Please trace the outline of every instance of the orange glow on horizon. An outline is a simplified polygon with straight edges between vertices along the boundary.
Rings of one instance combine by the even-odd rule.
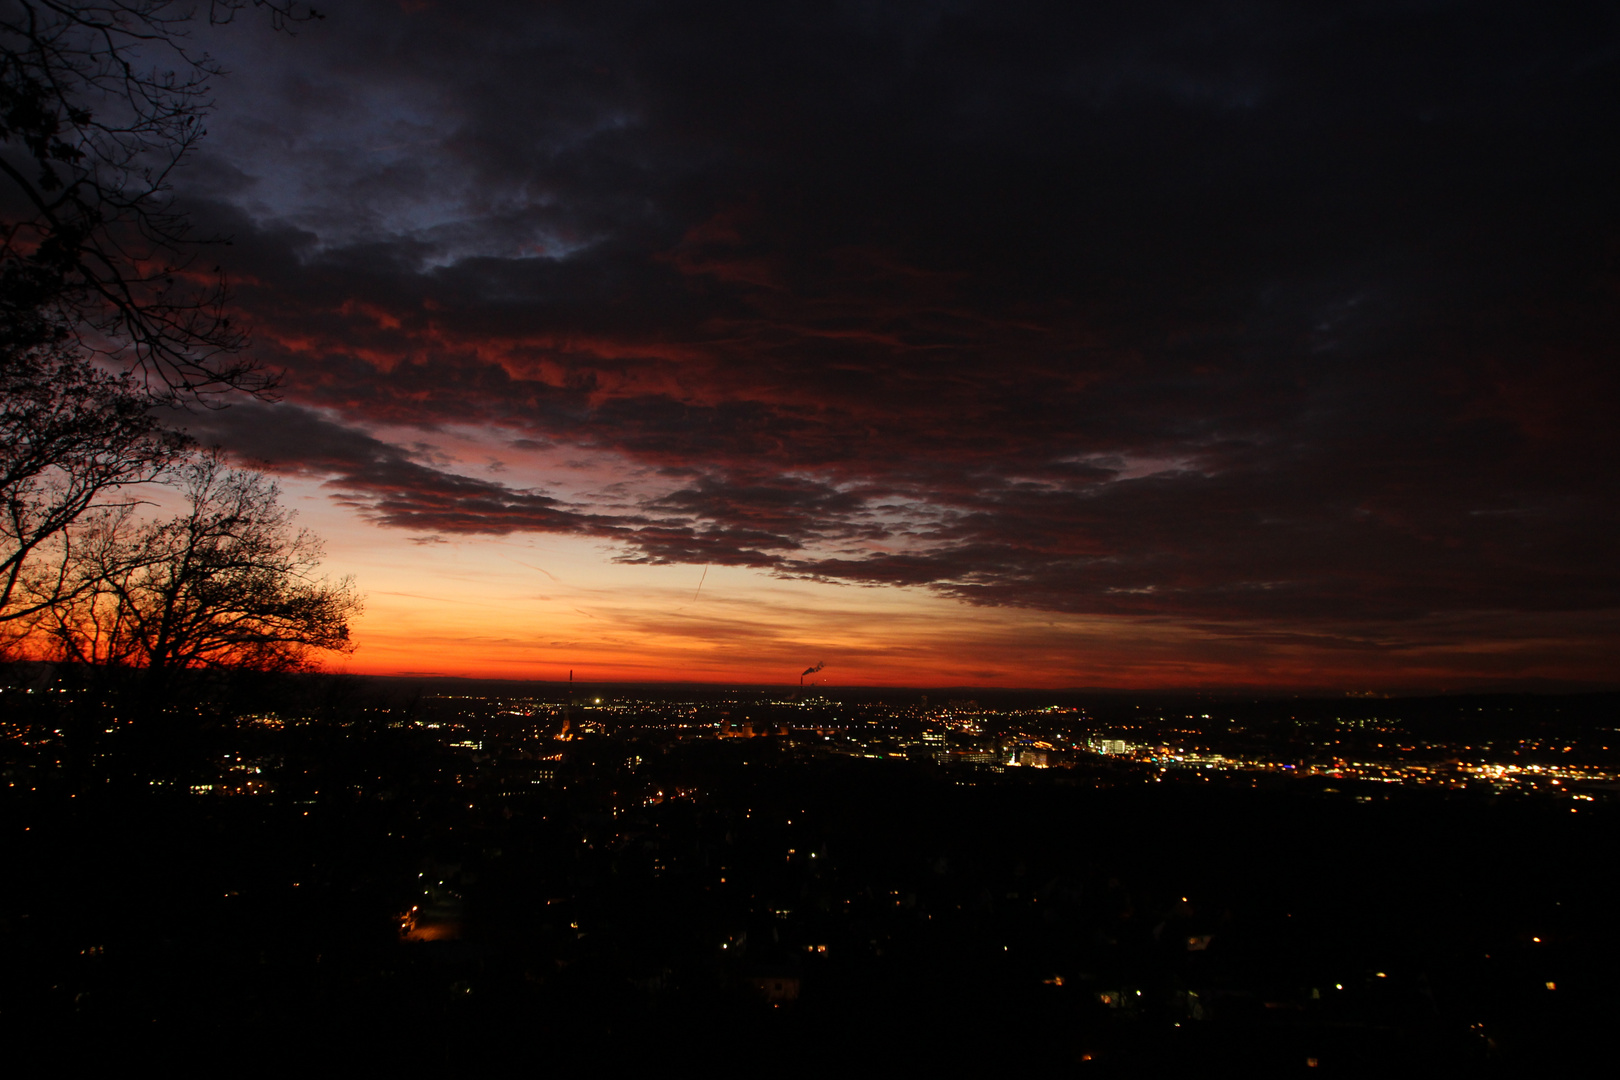
[[[1597,613],[1584,625],[1560,615],[1466,616],[1409,623],[1409,644],[1370,645],[1376,630],[1321,622],[1285,624],[1149,616],[1085,615],[966,604],[919,587],[868,587],[777,577],[747,567],[620,563],[611,542],[559,534],[419,538],[371,524],[331,498],[319,479],[282,476],[283,500],[326,544],[325,573],[353,576],[367,606],[350,628],[355,652],[318,658],[325,670],[365,675],[509,679],[585,683],[681,683],[795,687],[806,665],[826,661],[818,686],[957,687],[1057,689],[1423,692],[1520,687],[1528,679],[1578,684],[1604,668],[1606,644],[1620,634],[1614,614]]]

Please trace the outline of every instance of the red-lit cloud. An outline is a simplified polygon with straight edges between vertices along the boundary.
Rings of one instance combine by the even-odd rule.
[[[1590,51],[1591,27],[1479,12],[1212,10],[1114,17],[1064,4],[796,17],[773,7],[704,6],[609,16],[591,7],[355,15],[290,48],[240,44],[245,91],[193,177],[209,223],[235,235],[239,303],[256,326],[260,358],[286,371],[285,403],[196,418],[195,428],[246,456],[313,478],[373,523],[414,536],[567,534],[601,538],[627,563],[744,565],[786,578],[924,589],[974,605],[1251,628],[1255,640],[1353,640],[1370,670],[1380,650],[1500,643],[1515,613],[1593,628],[1618,607],[1614,348],[1620,336],[1613,142],[1615,59]],[[541,452],[619,477],[596,491],[552,485],[530,459]],[[442,452],[452,433],[531,463],[497,473]]]

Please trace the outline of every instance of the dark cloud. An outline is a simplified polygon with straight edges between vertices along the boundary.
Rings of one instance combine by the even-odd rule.
[[[1618,607],[1614,350],[1620,331],[1620,49],[1611,5],[1409,4],[951,4],[348,5],[296,39],[220,38],[235,74],[194,188],[211,223],[234,234],[239,293],[266,361],[284,367],[295,419],[269,426],[244,409],[218,420],[244,454],[276,427],[276,449],[382,524],[422,533],[565,530],[623,540],[630,561],[735,563],[842,582],[928,586],[973,603],[1206,618],[1402,618],[1468,610],[1571,611]],[[480,424],[510,446],[608,453],[669,483],[634,508],[578,505],[477,477],[343,426]]]
[[[511,488],[499,483],[452,473],[434,451],[393,445],[295,406],[241,405],[228,412],[213,412],[194,417],[187,430],[205,444],[219,445],[240,459],[269,469],[323,479],[337,499],[378,524],[429,533],[502,534],[525,530],[578,532],[607,535],[624,529],[624,522],[576,510],[541,492]]]

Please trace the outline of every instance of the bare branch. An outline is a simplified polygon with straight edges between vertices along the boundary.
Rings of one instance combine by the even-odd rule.
[[[188,441],[164,428],[143,391],[130,376],[116,376],[96,368],[64,341],[8,353],[0,367],[0,624],[26,618],[57,599],[66,585],[61,563],[28,580],[33,555],[57,539],[65,546],[71,526],[86,516],[120,504],[128,487],[158,479],[182,454]]]
[[[169,672],[192,668],[300,669],[309,666],[318,651],[350,652],[349,623],[363,606],[350,578],[334,582],[318,575],[323,548],[312,532],[292,530],[293,514],[279,505],[277,486],[261,473],[227,469],[216,452],[195,457],[179,470],[188,511],[167,521],[138,523],[128,514],[106,516],[78,538],[67,585],[50,611],[50,632],[63,659],[146,669],[151,685],[163,686]]]
[[[198,9],[181,0],[103,0],[81,4],[56,0],[0,0],[0,180],[12,190],[0,239],[0,321],[33,315],[71,328],[82,343],[112,356],[137,373],[156,398],[192,402],[230,391],[269,394],[274,380],[242,356],[249,338],[227,315],[228,288],[222,272],[197,267],[197,239],[171,197],[171,177],[204,135],[204,119],[211,108],[210,81],[221,69],[189,36]],[[291,0],[210,0],[208,21],[225,24],[249,7],[264,11],[278,29],[320,17],[313,9]]]

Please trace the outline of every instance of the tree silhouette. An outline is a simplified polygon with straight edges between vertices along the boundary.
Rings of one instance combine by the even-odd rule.
[[[25,619],[62,598],[67,565],[58,560],[52,571],[27,577],[35,553],[63,536],[70,525],[97,507],[108,493],[158,478],[181,454],[186,440],[162,427],[146,397],[128,376],[116,376],[97,369],[72,349],[55,344],[31,350],[0,368],[0,624]]]
[[[180,671],[217,668],[287,671],[309,668],[317,652],[350,652],[349,623],[363,607],[350,578],[334,581],[317,575],[324,548],[312,532],[293,529],[293,513],[278,505],[279,488],[262,473],[226,468],[217,452],[198,455],[179,469],[187,510],[169,520],[142,522],[129,507],[103,515],[75,534],[66,554],[63,586],[54,588],[60,600],[46,608],[43,628],[55,644],[59,659],[74,663],[142,670],[146,700],[161,702]]]
[[[220,66],[188,37],[199,8],[183,0],[0,0],[0,208],[0,327],[38,324],[69,329],[83,345],[113,355],[138,374],[156,397],[184,401],[232,390],[266,391],[272,381],[242,354],[247,339],[227,314],[225,279],[220,268],[197,266],[188,219],[171,201],[171,177],[204,135],[210,81]],[[266,10],[276,26],[319,16],[291,0],[209,0],[209,22],[226,22],[248,6]]]
[[[210,23],[226,22],[245,8],[263,9],[277,26],[318,16],[293,0],[212,0],[204,7],[175,0],[0,0],[0,625],[15,625],[66,599],[69,566],[61,559],[45,574],[37,566],[44,551],[71,547],[70,528],[90,515],[116,513],[116,497],[130,485],[157,479],[178,458],[186,440],[164,431],[151,406],[211,401],[226,391],[268,392],[271,380],[244,355],[246,337],[227,315],[225,281],[218,268],[199,268],[187,218],[171,200],[170,178],[204,134],[210,79],[221,70],[187,35],[205,10]]]

